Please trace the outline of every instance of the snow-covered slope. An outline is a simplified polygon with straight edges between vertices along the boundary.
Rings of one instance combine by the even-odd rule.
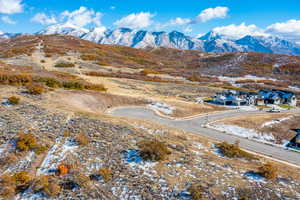
[[[173,31],[169,33],[163,31],[159,32],[154,32],[142,30],[135,30],[127,28],[120,28],[113,30],[106,29],[105,27],[99,27],[91,29],[80,28],[70,24],[56,24],[49,27],[35,34],[60,34],[74,36],[86,40],[101,44],[111,44],[128,46],[135,48],[158,47],[175,48],[187,50],[199,50],[209,52],[255,52],[270,53],[294,55],[300,55],[300,45],[278,37],[268,35],[254,36],[248,35],[241,38],[232,37],[228,35],[224,35],[211,31],[199,38],[194,38],[177,31]],[[0,34],[0,40],[1,40],[17,36],[13,34]]]

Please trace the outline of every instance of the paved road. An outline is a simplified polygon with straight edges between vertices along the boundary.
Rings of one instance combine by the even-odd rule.
[[[203,125],[209,122],[221,119],[247,114],[260,114],[264,112],[260,111],[245,111],[239,110],[229,111],[201,116],[190,119],[184,120],[174,120],[161,117],[155,114],[153,111],[143,107],[122,107],[111,111],[111,114],[117,116],[134,118],[146,120],[159,123],[165,125],[175,128],[190,132],[207,136],[218,141],[226,141],[233,144],[236,140],[240,140],[240,146],[245,149],[274,158],[280,160],[288,162],[295,165],[300,166],[300,153],[293,152],[282,148],[265,144],[245,138],[232,135],[228,134],[212,129],[204,127]],[[299,110],[289,111],[290,112],[299,112]]]

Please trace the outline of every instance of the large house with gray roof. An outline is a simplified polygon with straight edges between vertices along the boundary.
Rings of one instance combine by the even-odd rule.
[[[224,91],[216,94],[215,99],[214,101],[219,104],[226,105],[233,105],[237,106],[250,105],[261,105],[272,104],[279,105],[283,104],[292,106],[296,106],[297,102],[297,100],[296,95],[292,92],[280,90],[261,90],[257,93],[253,92],[248,92],[232,90],[226,90]]]

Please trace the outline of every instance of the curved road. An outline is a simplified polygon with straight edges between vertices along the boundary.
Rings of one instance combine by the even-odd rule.
[[[261,114],[265,112],[261,111],[246,111],[238,110],[228,111],[220,113],[210,114],[205,115],[189,119],[181,120],[174,120],[161,117],[155,114],[155,112],[149,109],[142,107],[123,107],[112,110],[110,113],[113,115],[117,116],[134,118],[146,120],[162,124],[171,127],[198,134],[203,135],[218,141],[226,141],[233,144],[236,140],[240,140],[240,146],[244,149],[260,154],[279,160],[284,161],[297,166],[300,166],[300,153],[295,152],[287,150],[283,148],[262,143],[245,138],[233,135],[228,134],[212,129],[208,128],[204,126],[206,123],[226,118],[231,117],[237,116],[245,114]],[[289,111],[290,112],[295,112],[299,113],[299,110]]]

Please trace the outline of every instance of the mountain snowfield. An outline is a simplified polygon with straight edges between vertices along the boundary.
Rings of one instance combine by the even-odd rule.
[[[74,36],[86,40],[101,44],[111,44],[127,46],[135,48],[158,47],[175,48],[185,50],[198,50],[208,52],[256,52],[269,53],[293,55],[300,55],[300,46],[293,42],[274,36],[254,36],[248,35],[241,38],[236,38],[221,34],[211,31],[199,38],[194,38],[177,31],[173,31],[168,33],[163,31],[159,32],[154,32],[142,30],[135,30],[127,28],[119,28],[114,30],[110,30],[103,27],[98,27],[91,29],[80,28],[69,24],[61,25],[59,24],[50,26],[35,34],[42,34],[46,35],[55,34],[60,34]],[[0,40],[16,37],[16,36],[21,34],[14,34],[4,33],[0,35]]]

